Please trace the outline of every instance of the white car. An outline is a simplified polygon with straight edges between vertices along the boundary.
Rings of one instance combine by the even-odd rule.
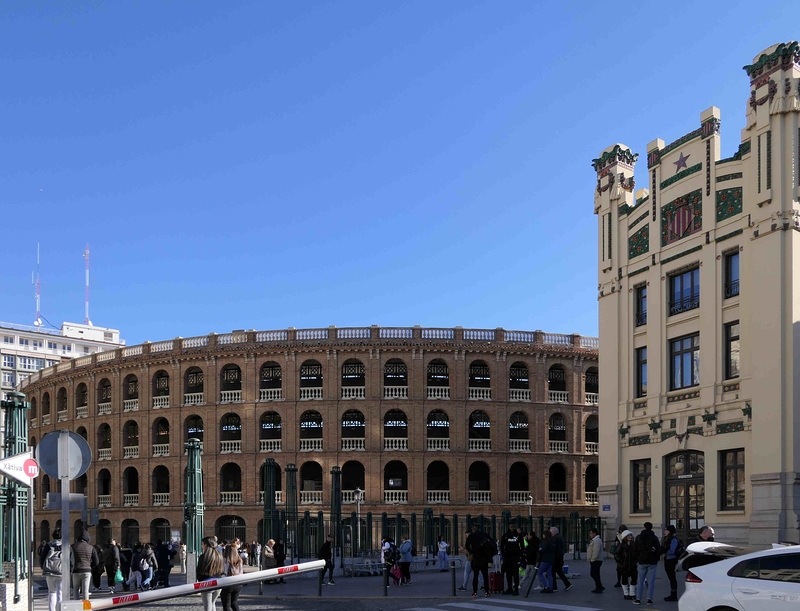
[[[703,542],[690,545],[687,549],[687,555],[681,559],[681,565],[687,569],[685,591],[679,600],[679,611],[800,611],[800,545],[778,545],[771,549],[741,554],[749,550],[718,543]],[[712,558],[720,560],[698,566],[697,562],[710,562]]]

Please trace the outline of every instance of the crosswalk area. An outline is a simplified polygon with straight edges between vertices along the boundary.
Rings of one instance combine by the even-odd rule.
[[[460,609],[475,611],[536,611],[541,610],[564,611],[603,611],[595,607],[533,602],[521,600],[511,600],[491,597],[489,598],[478,598],[462,602],[448,602],[433,606],[417,606],[404,609],[402,611],[456,611]]]

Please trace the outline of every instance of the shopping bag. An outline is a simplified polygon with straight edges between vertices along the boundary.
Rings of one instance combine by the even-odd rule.
[[[118,568],[114,576],[114,583],[120,583],[124,582],[124,578],[122,573],[120,569]]]
[[[402,580],[403,576],[402,572],[398,564],[394,564],[391,569],[391,574],[396,578],[399,580]]]

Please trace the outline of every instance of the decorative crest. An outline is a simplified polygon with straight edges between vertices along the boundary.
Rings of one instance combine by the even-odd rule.
[[[742,66],[743,68],[753,81],[763,73],[779,66],[787,67],[794,63],[800,63],[800,44],[796,41],[779,44],[775,51],[768,55],[763,53],[754,64]]]
[[[615,145],[613,149],[604,153],[598,158],[592,160],[592,164],[597,173],[614,163],[621,162],[631,166],[635,163],[638,157],[638,153],[632,153],[628,148],[623,148],[619,145]]]

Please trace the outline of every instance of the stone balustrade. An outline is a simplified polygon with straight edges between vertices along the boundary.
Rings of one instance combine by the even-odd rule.
[[[300,451],[323,451],[323,440],[320,438],[316,439],[300,439]]]
[[[469,451],[491,451],[491,439],[469,439],[468,442],[469,442],[468,447]]]
[[[220,454],[241,453],[241,440],[221,440],[220,443]]]
[[[169,454],[169,443],[164,443],[160,444],[153,444],[153,457],[168,456]]]
[[[111,402],[107,402],[103,403],[99,403],[97,407],[98,407],[98,415],[106,415],[111,414]]]
[[[530,439],[509,439],[509,452],[530,452]]]
[[[221,491],[220,494],[220,504],[227,505],[237,504],[238,505],[243,504],[241,491]]]
[[[450,388],[442,386],[428,386],[426,392],[427,399],[435,399],[450,400]]]
[[[531,393],[530,389],[509,389],[509,401],[520,402],[531,402]]]
[[[523,504],[527,505],[529,501],[529,497],[533,496],[527,491],[509,491],[508,503],[513,504]]]
[[[569,453],[569,441],[554,441],[550,440],[549,443],[549,452],[554,453]]]
[[[383,395],[384,399],[408,399],[408,386],[384,386],[384,393]]]
[[[241,402],[242,400],[242,390],[227,390],[225,391],[221,391],[220,396],[220,403]]]
[[[491,388],[482,388],[468,387],[468,400],[484,400],[488,401],[491,400]]]
[[[123,458],[126,459],[139,458],[139,446],[124,446],[123,449]]]
[[[279,490],[275,492],[275,504],[283,504],[283,492]],[[264,504],[264,497],[265,493],[261,489],[259,497],[259,504],[262,505]]]
[[[341,399],[346,400],[361,400],[365,399],[365,386],[353,386],[351,387],[342,387],[341,392]]]
[[[109,460],[111,460],[111,448],[102,448],[98,449],[98,461]]]
[[[98,495],[98,509],[111,508],[112,499],[111,495]]]
[[[300,505],[321,505],[323,502],[323,491],[300,491]]]
[[[384,450],[391,451],[408,451],[408,437],[403,438],[384,438]]]
[[[598,505],[598,493],[596,492],[585,491],[584,494],[585,504]]]
[[[260,389],[259,396],[259,401],[278,401],[282,400],[282,389]]]
[[[259,439],[259,452],[282,452],[282,439]]]
[[[184,393],[184,405],[188,406],[191,405],[199,405],[205,403],[204,395],[203,391],[198,393]]]
[[[156,396],[158,397],[153,397],[152,401],[153,409],[163,409],[169,407],[169,396]]]
[[[427,451],[450,451],[450,438],[427,438]]]
[[[57,413],[57,422],[62,422],[66,421],[68,417],[68,413],[66,409],[64,410],[59,410]]]
[[[385,490],[384,493],[384,504],[408,504],[408,490]]]
[[[599,453],[599,442],[585,442],[586,449],[586,453],[589,454],[595,454],[595,455]]]
[[[487,504],[491,503],[491,491],[487,490],[471,490],[468,494],[468,502],[472,504]]]
[[[599,394],[595,393],[585,392],[585,403],[588,405],[599,405]]]
[[[323,400],[323,387],[311,387],[309,388],[300,388],[300,400]]]
[[[343,438],[341,441],[341,447],[343,451],[365,451],[365,438]]]
[[[549,499],[550,503],[557,504],[564,504],[568,503],[569,497],[569,493],[565,491],[549,491]]]
[[[43,414],[41,418],[42,423],[43,427],[49,425],[51,421],[51,417],[50,414]],[[110,408],[110,403],[109,406]]]
[[[548,399],[550,403],[569,403],[569,395],[568,391],[564,391],[548,390]]]
[[[139,403],[138,398],[133,399],[128,399],[123,401],[123,412],[127,412],[138,411],[139,407]]]
[[[170,493],[153,493],[153,506],[162,506],[170,504]]]
[[[450,490],[427,490],[427,502],[430,504],[450,504]]]
[[[76,409],[76,418],[88,418],[88,408],[87,404],[82,406],[77,406]]]
[[[123,494],[123,507],[134,507],[139,505],[139,493],[135,494]]]

